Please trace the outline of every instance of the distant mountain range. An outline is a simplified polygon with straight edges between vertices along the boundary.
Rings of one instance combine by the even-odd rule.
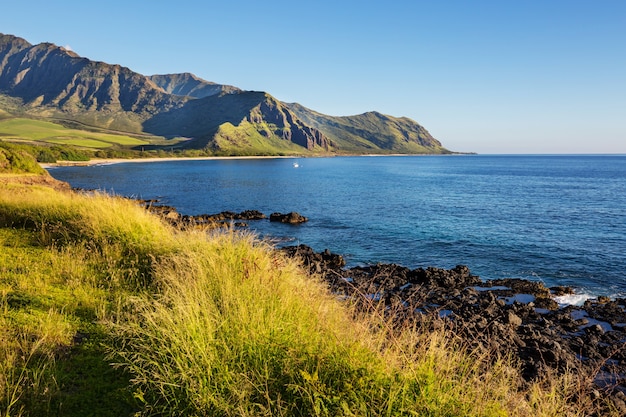
[[[423,127],[411,119],[393,117],[374,112],[348,117],[333,117],[316,112],[301,105],[284,103],[265,92],[245,91],[233,86],[221,85],[203,80],[190,73],[144,76],[125,67],[90,60],[64,48],[48,43],[33,45],[16,36],[0,34],[0,113],[77,122],[89,126],[134,134],[148,134],[172,138],[188,138],[176,146],[209,151],[216,154],[369,154],[388,153],[411,154],[441,154],[450,152]]]

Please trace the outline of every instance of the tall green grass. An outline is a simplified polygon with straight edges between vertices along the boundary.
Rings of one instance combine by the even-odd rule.
[[[245,416],[432,415],[505,415],[507,395],[514,391],[514,373],[503,364],[493,365],[493,372],[489,379],[472,358],[459,354],[452,359],[443,334],[424,335],[410,329],[397,336],[378,316],[354,320],[355,311],[328,294],[323,284],[306,275],[293,263],[248,237],[226,234],[189,244],[175,260],[169,259],[155,270],[162,289],[157,296],[136,299],[130,304],[128,316],[114,326],[122,342],[112,352],[133,375],[142,399],[153,414],[179,412],[183,415]]]
[[[426,332],[418,328],[399,329],[387,323],[383,312],[373,307],[371,314],[361,314],[329,293],[323,283],[305,273],[295,261],[286,258],[252,236],[229,231],[216,234],[176,231],[131,201],[98,194],[61,193],[38,187],[0,188],[0,371],[0,415],[130,415],[137,411],[144,415],[229,416],[536,416],[585,415],[588,404],[570,402],[579,389],[580,380],[573,376],[525,386],[519,385],[519,373],[509,360],[480,351],[470,351],[444,331]],[[76,387],[76,372],[91,376],[86,384]],[[109,375],[101,369],[106,362],[112,364]],[[98,387],[117,393],[106,397]],[[86,341],[75,338],[88,333]]]
[[[38,241],[41,245],[54,247],[85,246],[85,250],[103,254],[107,261],[117,266],[128,282],[132,281],[137,288],[145,288],[152,278],[150,269],[154,258],[166,252],[172,243],[171,230],[133,202],[96,193],[81,195],[73,193],[58,193],[46,188],[28,188],[12,192],[10,187],[6,190],[10,195],[8,199],[0,199],[0,225],[34,230]]]

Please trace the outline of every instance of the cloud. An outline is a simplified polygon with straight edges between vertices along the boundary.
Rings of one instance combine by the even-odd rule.
[[[66,45],[62,47],[64,48],[64,49],[68,51],[73,51],[72,47],[70,45]]]

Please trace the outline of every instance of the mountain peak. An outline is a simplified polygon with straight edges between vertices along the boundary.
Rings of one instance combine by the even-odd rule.
[[[172,94],[197,98],[202,98],[214,95],[227,94],[242,91],[234,86],[222,85],[212,82],[207,81],[191,73],[186,72],[184,73],[174,74],[154,75],[147,77],[153,82],[167,93]]]
[[[0,46],[5,45],[10,43],[23,46],[28,47],[32,46],[29,42],[22,38],[13,35],[0,33]]]

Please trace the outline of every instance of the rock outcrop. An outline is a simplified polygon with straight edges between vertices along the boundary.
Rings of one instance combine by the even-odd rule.
[[[270,215],[270,222],[276,222],[294,224],[298,224],[303,223],[308,221],[308,218],[298,213],[294,212],[283,214],[284,213],[275,212]]]
[[[503,357],[511,355],[520,362],[522,376],[527,382],[551,373],[578,372],[582,375],[589,375],[593,382],[589,388],[589,393],[604,392],[618,409],[622,406],[626,391],[626,299],[610,299],[603,297],[588,300],[582,306],[559,305],[555,297],[572,292],[564,287],[547,288],[541,283],[518,279],[502,279],[483,282],[479,277],[472,275],[467,266],[458,266],[452,269],[426,268],[411,269],[393,264],[382,264],[345,269],[343,259],[327,250],[318,254],[304,244],[280,249],[290,256],[299,258],[305,267],[325,280],[332,292],[345,299],[349,299],[364,311],[377,309],[387,315],[390,321],[401,327],[418,324],[427,329],[444,327],[470,348],[479,347]]]
[[[330,150],[331,146],[330,140],[320,131],[304,124],[294,113],[278,101],[268,97],[258,107],[258,112],[253,113],[262,117],[256,117],[251,115],[251,123],[261,123],[265,122],[276,126],[277,128],[275,133],[283,139],[297,144],[309,150],[320,148],[326,151]]]

